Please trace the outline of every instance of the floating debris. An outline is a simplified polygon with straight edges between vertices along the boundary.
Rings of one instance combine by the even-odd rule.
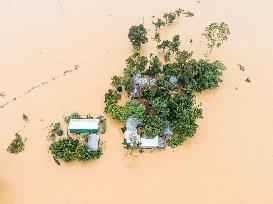
[[[251,83],[250,77],[249,79],[248,76],[245,80],[245,82],[250,83]]]
[[[245,67],[243,65],[239,64],[236,65],[238,65],[240,70],[243,71],[245,71]]]
[[[22,94],[18,96],[13,98],[13,101],[15,101],[19,98],[23,97],[24,95],[28,94],[34,90],[48,84],[49,82],[47,81],[45,81],[41,83],[36,85],[37,86],[33,86],[33,87]],[[68,70],[67,70],[63,72],[63,76],[67,75],[66,74],[75,71],[72,69]],[[7,105],[9,104],[9,101],[5,102],[5,103],[0,105],[0,109],[2,109]],[[79,65],[77,63],[75,66],[74,64],[74,69],[77,70],[79,69]],[[55,76],[50,79],[55,80],[57,80],[55,79],[62,77],[58,75],[59,76]],[[0,92],[0,97],[4,97],[5,95],[5,93],[4,92]]]
[[[5,97],[5,92],[0,92],[0,97]]]
[[[53,158],[56,164],[60,166],[60,163],[58,159],[54,156],[53,157]]]
[[[24,121],[28,121],[29,119],[27,115],[25,114],[23,114],[22,117]]]

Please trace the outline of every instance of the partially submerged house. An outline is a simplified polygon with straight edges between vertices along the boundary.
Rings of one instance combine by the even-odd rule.
[[[154,78],[143,77],[140,75],[142,74],[138,72],[135,76],[134,79],[134,83],[135,85],[146,86],[151,86],[155,85],[156,79]]]
[[[69,132],[72,133],[97,133],[99,128],[99,119],[70,119],[68,127]]]
[[[99,146],[99,137],[97,133],[99,128],[99,124],[100,120],[98,119],[70,119],[68,127],[69,132],[72,133],[90,133],[88,136],[88,140],[87,145],[88,149],[94,151],[98,150]]]
[[[138,72],[134,77],[134,86],[132,91],[131,96],[136,99],[141,97],[141,91],[142,87],[147,86],[151,86],[155,85],[156,81],[157,80],[153,78],[143,77],[142,77],[140,72]]]
[[[153,137],[141,136],[137,133],[137,129],[142,123],[140,120],[134,117],[131,116],[127,118],[126,125],[126,130],[124,134],[126,143],[131,145],[132,146],[138,146],[141,148],[163,148],[165,147],[165,143],[164,139],[158,136]]]
[[[137,146],[141,148],[163,148],[165,147],[165,143],[164,139],[158,136],[153,137],[153,138],[142,136],[141,136],[136,132],[138,131],[125,131],[125,139],[126,143],[131,145],[132,146]]]
[[[137,128],[142,124],[141,120],[138,119],[132,116],[129,116],[126,121],[126,130],[129,131],[137,131]]]
[[[164,148],[165,146],[165,141],[160,137],[156,136],[152,138],[145,137],[141,137],[141,142],[140,146],[143,148]]]

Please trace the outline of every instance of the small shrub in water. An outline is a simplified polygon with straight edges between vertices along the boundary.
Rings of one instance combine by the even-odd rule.
[[[15,135],[15,139],[11,142],[7,149],[8,152],[10,153],[17,154],[21,152],[25,149],[25,144],[26,138],[24,141],[23,139],[19,133],[16,133]]]

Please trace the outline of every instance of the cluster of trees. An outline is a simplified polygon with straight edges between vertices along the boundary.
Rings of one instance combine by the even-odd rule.
[[[49,149],[50,152],[56,159],[66,161],[64,162],[69,162],[77,159],[82,161],[86,161],[92,159],[99,159],[102,154],[102,150],[99,146],[99,149],[95,151],[89,150],[87,146],[84,142],[80,142],[80,140],[69,136],[64,138],[57,140],[59,141],[54,141],[50,144]]]
[[[102,154],[102,148],[100,144],[98,150],[90,150],[87,145],[88,139],[88,134],[82,134],[81,137],[75,137],[67,136],[62,138],[56,139],[56,134],[60,136],[59,132],[61,131],[61,122],[56,123],[52,123],[49,129],[49,136],[51,143],[49,146],[49,152],[52,154],[55,161],[62,160],[66,162],[69,162],[76,159],[81,161],[85,161],[93,159],[99,159]],[[64,116],[64,121],[68,124],[71,119],[79,119],[83,118],[92,119],[94,118],[89,114],[85,117],[81,116],[78,112],[74,112],[68,116]],[[98,128],[99,133],[104,134],[107,128],[106,124],[106,120],[104,116],[98,116],[97,119],[99,119],[99,130]],[[110,93],[109,100],[114,100],[115,96],[114,98]]]
[[[133,99],[129,99],[131,100],[127,100],[124,106],[121,106],[116,103],[107,104],[106,102],[105,111],[106,113],[110,113],[113,119],[116,119],[123,122],[129,117],[127,116],[135,116],[136,118],[143,119],[145,113],[145,109],[143,105],[139,104],[138,101],[137,101]]]
[[[192,53],[185,51],[179,52],[176,55],[176,61],[173,63],[168,63],[164,65],[163,70],[164,74],[168,76],[176,76],[178,79],[181,86],[185,89],[191,91],[195,91],[200,92],[204,90],[218,87],[222,80],[222,76],[225,69],[226,69],[224,64],[218,60],[213,62],[212,63],[206,60],[199,60],[191,59]]]
[[[162,40],[160,34],[159,29],[173,23],[175,19],[180,17],[182,14],[186,17],[192,17],[194,13],[180,9],[176,11],[164,14],[162,18],[158,18],[152,23],[155,27],[155,34],[152,39],[157,42],[157,48],[159,52],[163,50],[164,62],[161,61],[159,56],[150,53],[150,59],[137,52],[131,56],[126,61],[126,66],[124,69],[123,76],[114,76],[112,79],[112,84],[116,89],[110,89],[105,95],[105,112],[111,114],[112,118],[124,122],[130,116],[134,116],[142,121],[145,135],[151,136],[162,135],[164,127],[168,124],[175,133],[167,143],[170,147],[176,147],[184,142],[188,137],[192,137],[196,132],[198,127],[196,121],[202,117],[202,110],[200,106],[195,100],[195,92],[200,92],[204,90],[218,87],[222,80],[222,76],[226,66],[220,61],[211,62],[205,59],[197,60],[193,58],[193,52],[180,49],[181,42],[180,35],[174,35],[172,40]],[[125,105],[118,105],[121,95],[117,87],[124,87],[124,90],[130,95],[134,87],[133,77],[138,73],[143,77],[151,77],[157,80],[153,86],[141,86],[140,98],[148,103],[148,107],[144,106],[137,100],[130,98],[125,102]],[[214,23],[207,27],[205,31],[202,35],[208,40],[208,48],[220,47],[224,41],[228,40],[229,30],[228,25],[224,23]],[[147,42],[147,31],[142,24],[141,26],[132,26],[128,36],[135,49],[139,50],[142,44]],[[175,82],[170,81],[171,78],[175,78]]]

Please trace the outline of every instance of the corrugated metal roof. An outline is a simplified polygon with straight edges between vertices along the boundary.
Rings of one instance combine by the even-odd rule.
[[[172,128],[168,125],[164,128],[163,133],[165,136],[172,136],[173,134]]]
[[[161,138],[157,136],[153,138],[144,137],[140,137],[139,133],[138,135],[136,129],[135,131],[125,131],[125,136],[126,142],[132,145],[132,143],[138,144],[139,143],[141,148],[155,148],[159,147],[161,148],[165,147],[165,141]]]
[[[143,86],[147,85],[145,86],[151,86],[155,85],[156,79],[154,78],[149,78],[143,77],[142,78],[141,73],[137,73],[134,78],[134,83],[139,85]]]
[[[99,141],[99,137],[98,134],[90,134],[88,137],[88,141],[87,145],[90,150],[98,150]]]
[[[136,130],[134,131],[125,131],[124,135],[125,135],[126,142],[130,144],[135,143],[137,144],[140,143],[140,136],[138,135]]]
[[[146,137],[141,138],[141,144],[140,146],[144,148],[155,148],[159,146],[159,137],[157,136],[153,138],[144,138]]]
[[[178,78],[175,76],[170,76],[169,81],[170,82],[174,84],[177,84],[178,82]]]
[[[134,117],[130,116],[127,118],[126,125],[126,130],[129,131],[136,131],[138,125],[141,124],[141,121],[138,119]]]
[[[68,129],[90,129],[90,130],[94,129],[98,129],[99,125],[99,119],[70,119],[70,120],[69,124]]]

